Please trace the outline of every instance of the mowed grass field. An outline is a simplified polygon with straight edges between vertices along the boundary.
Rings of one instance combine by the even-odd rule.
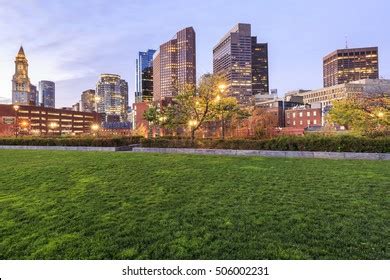
[[[0,259],[390,259],[390,162],[304,159],[290,159],[181,155],[89,152],[19,151],[0,151]]]

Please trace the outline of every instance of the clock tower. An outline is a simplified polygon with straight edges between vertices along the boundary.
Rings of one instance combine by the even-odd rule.
[[[15,59],[15,73],[12,80],[12,103],[15,104],[26,105],[30,105],[31,85],[28,75],[28,63],[22,45]]]

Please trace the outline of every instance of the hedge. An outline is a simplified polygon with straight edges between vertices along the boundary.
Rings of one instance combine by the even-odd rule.
[[[237,139],[216,140],[210,139],[196,139],[193,145],[190,139],[167,139],[163,138],[145,139],[141,139],[141,147],[147,147],[172,148],[193,148],[216,149],[256,150],[270,150],[293,151],[315,151],[338,152],[369,152],[386,153],[390,152],[390,137],[384,138],[369,138],[344,135],[342,136],[285,136],[271,139],[261,140]]]
[[[8,145],[31,146],[84,146],[107,147],[113,147],[126,146],[134,144],[139,144],[142,137],[135,136],[133,137],[128,137],[106,138],[86,138],[82,137],[78,138],[72,138],[68,137],[60,138],[40,138],[27,137],[13,138],[0,138],[0,145]]]

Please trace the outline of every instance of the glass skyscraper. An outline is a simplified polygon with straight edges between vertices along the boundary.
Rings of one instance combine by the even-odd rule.
[[[91,89],[89,89],[84,91],[83,91],[81,95],[81,111],[86,112],[94,112],[95,110],[95,90]]]
[[[145,52],[139,52],[138,57],[136,60],[136,64],[135,87],[135,102],[138,103],[138,102],[151,101],[153,97],[153,56],[156,50],[149,49]]]
[[[127,121],[128,99],[128,83],[124,80],[118,75],[112,74],[102,74],[97,84],[96,89],[96,97],[95,97],[97,108],[98,113],[102,114],[104,121],[109,122],[123,122]]]
[[[42,105],[45,107],[55,108],[55,83],[51,81],[45,81],[45,80],[39,82],[38,87],[40,98]]]
[[[38,88],[34,85],[30,84],[30,105],[37,106],[39,106],[39,95],[37,89]]]

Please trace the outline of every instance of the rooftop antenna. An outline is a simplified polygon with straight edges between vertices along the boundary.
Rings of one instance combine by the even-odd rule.
[[[345,48],[348,49],[348,38],[349,37],[345,36]]]

